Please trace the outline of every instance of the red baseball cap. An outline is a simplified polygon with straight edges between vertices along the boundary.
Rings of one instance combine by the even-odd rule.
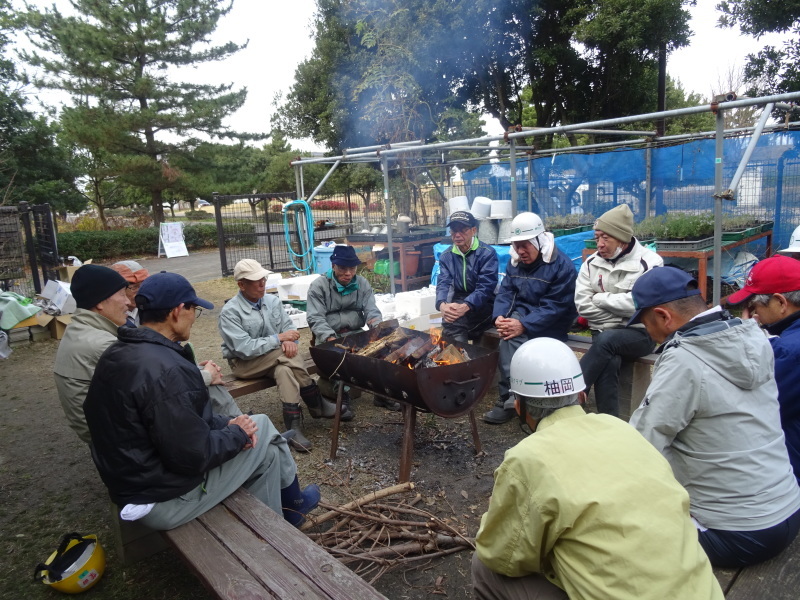
[[[727,297],[727,303],[733,305],[745,302],[750,296],[758,294],[770,294],[791,292],[800,290],[800,261],[787,256],[777,255],[761,261],[754,265],[749,273],[744,286],[741,290]]]

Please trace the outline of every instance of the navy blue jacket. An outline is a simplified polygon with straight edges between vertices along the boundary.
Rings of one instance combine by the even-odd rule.
[[[208,389],[189,349],[146,327],[135,329],[123,326],[118,329],[119,341],[111,345],[100,357],[83,407],[92,442],[92,457],[113,501],[119,506],[167,501],[185,494],[203,482],[206,472],[235,457],[250,439],[238,425],[228,425],[229,418],[214,414],[211,409]]]
[[[517,312],[529,338],[540,337],[550,337],[566,342],[568,332],[577,316],[577,312],[574,301],[575,285],[577,273],[570,259],[556,248],[554,252],[558,254],[552,262],[546,264],[540,256],[532,265],[526,265],[520,262],[516,267],[509,263],[499,292],[494,303],[493,320],[500,316],[509,317],[513,312]]]
[[[775,358],[775,377],[779,393],[780,415],[787,448],[795,476],[800,483],[800,311],[766,328],[769,332],[781,336],[770,338]]]
[[[491,312],[498,281],[498,258],[494,248],[480,241],[476,250],[469,250],[465,256],[454,253],[452,245],[439,256],[440,271],[436,288],[436,309],[438,310],[441,303],[459,302],[468,304],[471,310],[487,314]]]

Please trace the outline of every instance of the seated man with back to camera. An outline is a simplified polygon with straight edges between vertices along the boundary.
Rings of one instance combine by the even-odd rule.
[[[675,479],[667,461],[625,422],[607,415],[585,413],[582,407],[584,383],[577,358],[567,345],[554,339],[540,337],[522,344],[513,357],[511,367],[511,387],[520,421],[533,432],[507,452],[494,477],[494,487],[487,512],[483,515],[476,539],[472,568],[473,589],[478,600],[566,599],[597,600],[720,600],[724,597],[690,522],[688,495]]]
[[[313,418],[333,418],[336,405],[322,397],[318,386],[308,373],[298,347],[299,334],[277,297],[266,293],[266,276],[271,273],[253,259],[243,259],[234,266],[234,277],[240,292],[225,303],[221,311],[218,325],[222,340],[222,355],[228,362],[234,376],[245,380],[267,376],[275,379],[282,402],[284,424],[287,430],[294,430],[294,435],[288,439],[292,447],[300,451],[310,451],[313,445],[304,435],[300,400],[304,401]]]
[[[569,258],[556,247],[553,234],[545,231],[544,225],[539,215],[525,212],[516,216],[511,223],[511,236],[507,241],[512,244],[511,259],[493,306],[494,322],[500,336],[500,362],[499,397],[494,407],[483,416],[484,421],[491,424],[502,424],[514,418],[513,398],[509,391],[509,373],[512,357],[517,349],[525,342],[536,337],[549,337],[566,341],[569,329],[576,317],[574,298],[576,271]]]
[[[307,297],[307,319],[316,343],[320,344],[337,339],[348,333],[362,331],[365,325],[371,328],[381,323],[382,315],[376,304],[373,291],[368,281],[355,273],[361,262],[352,246],[336,245],[331,256],[331,268],[325,275],[314,280],[309,287]],[[345,388],[342,404],[342,420],[349,421],[354,417],[349,392]],[[400,403],[375,397],[373,405],[391,410],[400,410]],[[331,384],[320,377],[319,387]],[[341,382],[331,388],[336,391]]]
[[[752,316],[767,333],[774,353],[776,383],[778,388],[781,422],[790,459],[796,479],[800,480],[800,261],[788,256],[773,256],[753,266],[742,289],[726,298],[729,304],[743,306],[748,316]]]
[[[630,423],[667,458],[679,482],[687,489],[690,497],[690,510],[698,528],[700,542],[714,566],[733,568],[755,564],[776,556],[791,543],[800,529],[800,489],[793,473],[781,427],[773,354],[769,343],[754,320],[733,318],[719,306],[708,309],[695,280],[677,267],[656,267],[638,278],[631,293],[637,309],[630,322],[643,324],[655,341],[662,344],[644,400],[631,417]]]
[[[663,259],[657,254],[641,245],[633,235],[633,214],[627,204],[621,204],[603,214],[594,224],[597,251],[587,258],[581,266],[575,290],[575,302],[579,315],[591,330],[592,344],[580,361],[588,389],[593,388],[598,412],[619,416],[619,375],[622,359],[634,359],[651,353],[656,346],[644,327],[638,324],[631,326],[626,324],[635,310],[631,293],[632,286],[640,276],[654,267],[663,266]]]
[[[465,345],[470,340],[479,340],[483,333],[492,326],[492,309],[498,282],[498,258],[494,249],[477,239],[477,220],[469,211],[457,211],[450,215],[448,225],[454,245],[442,252],[439,258],[440,269],[436,287],[436,309],[442,313],[443,336]]]
[[[118,339],[100,357],[83,407],[92,439],[91,452],[97,468],[123,520],[138,520],[147,527],[158,530],[173,529],[212,509],[241,486],[297,527],[320,500],[319,488],[314,484],[300,490],[297,469],[286,442],[265,415],[241,415],[232,419],[212,412],[207,389],[194,362],[193,354],[180,344],[188,340],[199,308],[213,309],[212,303],[200,298],[186,279],[174,273],[160,272],[143,282],[136,299],[142,325],[138,328],[120,327]]]

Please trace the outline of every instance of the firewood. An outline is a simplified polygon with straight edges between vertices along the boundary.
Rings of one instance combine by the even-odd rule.
[[[397,363],[403,361],[415,352],[419,348],[427,342],[424,339],[415,337],[410,340],[400,348],[392,352],[383,359],[388,362]]]
[[[413,490],[416,485],[412,482],[408,482],[399,484],[380,490],[370,493],[342,506],[341,509],[346,510],[351,510],[373,501],[407,491]],[[331,510],[318,517],[306,516],[306,522],[300,527],[301,531],[306,531],[311,528],[333,518],[339,514],[336,510]]]
[[[394,343],[399,342],[404,342],[408,338],[402,329],[398,328],[391,334],[374,342],[370,343],[360,350],[356,352],[357,355],[362,356],[373,356],[377,354],[382,350]]]
[[[436,363],[453,364],[457,364],[467,362],[457,347],[453,345],[448,345],[435,359]]]

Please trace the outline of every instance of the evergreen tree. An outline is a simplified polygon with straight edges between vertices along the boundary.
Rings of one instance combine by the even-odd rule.
[[[220,46],[210,46],[209,38],[220,18],[230,11],[232,3],[215,0],[70,0],[76,16],[65,16],[54,7],[46,11],[31,10],[22,17],[37,51],[22,54],[25,59],[45,73],[35,81],[41,87],[65,90],[72,96],[73,106],[64,110],[68,137],[94,153],[103,152],[114,172],[126,183],[144,189],[149,195],[156,223],[163,221],[162,192],[176,183],[181,174],[169,162],[199,144],[198,135],[247,139],[260,136],[231,131],[222,124],[223,119],[241,107],[246,97],[246,89],[233,90],[233,84],[207,85],[174,81],[169,72],[208,61],[221,60],[244,47],[233,42]]]

